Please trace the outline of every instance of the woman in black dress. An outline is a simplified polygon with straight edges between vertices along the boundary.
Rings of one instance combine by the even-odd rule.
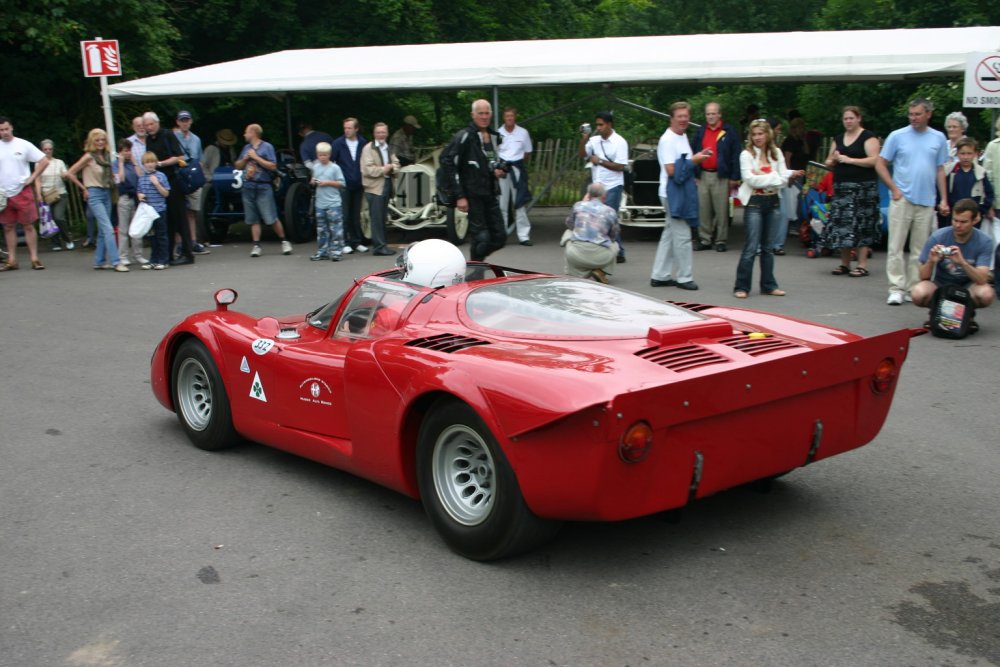
[[[881,216],[879,206],[878,179],[875,168],[880,148],[879,140],[872,132],[863,128],[861,110],[854,106],[848,106],[843,109],[842,121],[846,132],[835,137],[825,164],[833,169],[834,191],[829,218],[823,234],[825,246],[840,253],[841,263],[832,273],[854,277],[869,276],[867,265],[871,246],[878,241]],[[851,252],[857,250],[857,266],[851,269]]]

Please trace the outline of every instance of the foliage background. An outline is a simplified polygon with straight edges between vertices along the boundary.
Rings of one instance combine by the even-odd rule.
[[[91,0],[36,0],[31,3],[7,3],[0,26],[0,64],[4,73],[0,112],[13,120],[17,135],[36,142],[46,137],[56,140],[58,156],[74,158],[89,127],[103,126],[98,80],[82,77],[78,41],[99,36],[120,40],[126,78],[135,78],[288,49],[416,43],[486,41],[639,35],[992,25],[1000,23],[1000,5],[963,0],[830,0],[808,3],[785,0],[718,0],[706,5],[675,0],[509,0],[500,4],[467,0],[336,0],[322,4],[305,0]],[[839,108],[854,103],[866,110],[866,126],[882,135],[904,124],[906,100],[917,93],[930,97],[939,108],[934,121],[939,128],[947,112],[960,108],[962,80],[931,83],[752,85],[704,87],[665,86],[615,89],[614,94],[660,110],[682,98],[698,107],[710,99],[721,100],[727,120],[736,121],[748,103],[759,104],[763,114],[784,117],[789,108],[798,108],[810,126],[828,135],[840,129]],[[364,128],[384,119],[394,128],[406,113],[414,113],[424,125],[417,142],[431,145],[467,121],[469,102],[487,91],[294,95],[292,104],[295,120],[307,119],[337,137],[341,119],[349,115],[360,117]],[[240,132],[248,122],[260,122],[277,146],[286,145],[284,103],[268,98],[198,98],[153,101],[151,107],[166,119],[182,108],[194,112],[196,132],[208,140],[222,126]],[[524,118],[579,99],[590,92],[584,89],[502,89],[501,105],[518,105]],[[529,125],[535,138],[573,137],[576,126],[606,104],[594,99]],[[651,140],[661,134],[664,122],[641,112],[618,106],[616,124],[631,141]],[[119,135],[129,129],[129,118],[149,108],[150,102],[115,102],[115,124]],[[970,135],[985,141],[992,137],[989,111],[969,110]],[[762,41],[760,49],[780,49],[782,45]],[[504,57],[504,44],[493,45],[498,60]]]

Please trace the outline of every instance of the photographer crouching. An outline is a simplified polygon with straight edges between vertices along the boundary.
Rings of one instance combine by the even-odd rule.
[[[442,194],[459,210],[468,214],[470,245],[470,258],[474,261],[483,261],[489,254],[505,246],[506,230],[498,203],[499,186],[498,179],[506,177],[509,167],[505,161],[499,159],[497,152],[501,139],[497,131],[491,128],[492,110],[490,103],[482,98],[472,104],[470,125],[456,134],[441,153],[441,165],[443,177],[440,187],[446,191]]]

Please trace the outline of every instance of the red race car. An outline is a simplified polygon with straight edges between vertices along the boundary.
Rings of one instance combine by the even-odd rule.
[[[191,315],[168,332],[151,358],[152,388],[159,402],[175,413],[195,446],[214,451],[248,438],[350,472],[421,500],[433,524],[451,549],[471,559],[488,560],[523,552],[551,537],[564,520],[622,520],[672,509],[728,488],[770,478],[866,444],[877,435],[886,417],[913,331],[907,329],[868,338],[825,326],[739,308],[670,303],[591,281],[463,261],[463,276],[443,286],[408,283],[406,268],[380,272],[357,281],[337,299],[303,316],[257,318],[229,310],[237,295],[229,288],[215,293],[216,309]]]

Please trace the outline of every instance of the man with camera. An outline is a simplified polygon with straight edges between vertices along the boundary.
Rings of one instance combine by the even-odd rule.
[[[497,156],[501,138],[497,131],[491,128],[492,108],[488,100],[480,99],[472,103],[470,125],[456,134],[444,149],[440,158],[443,177],[441,186],[445,191],[443,195],[454,203],[457,210],[468,213],[468,225],[470,240],[470,256],[473,261],[483,261],[489,254],[505,246],[506,230],[498,203],[498,179],[506,177],[509,166]]]
[[[957,201],[952,210],[952,224],[936,231],[927,239],[919,258],[919,281],[911,290],[914,305],[930,308],[936,291],[949,285],[954,285],[968,290],[977,309],[990,306],[995,297],[995,289],[988,282],[993,245],[989,236],[974,227],[980,219],[979,206],[975,200],[968,198]],[[970,331],[978,330],[978,326],[973,322]]]
[[[595,134],[591,135],[590,123],[581,126],[581,138],[578,150],[578,156],[587,158],[592,171],[592,182],[599,183],[605,186],[606,194],[605,203],[613,209],[617,215],[619,210],[624,188],[624,173],[629,164],[629,144],[623,137],[615,132],[613,114],[609,111],[596,113],[594,126]],[[617,260],[620,264],[625,261],[624,245],[618,237],[619,251]]]

